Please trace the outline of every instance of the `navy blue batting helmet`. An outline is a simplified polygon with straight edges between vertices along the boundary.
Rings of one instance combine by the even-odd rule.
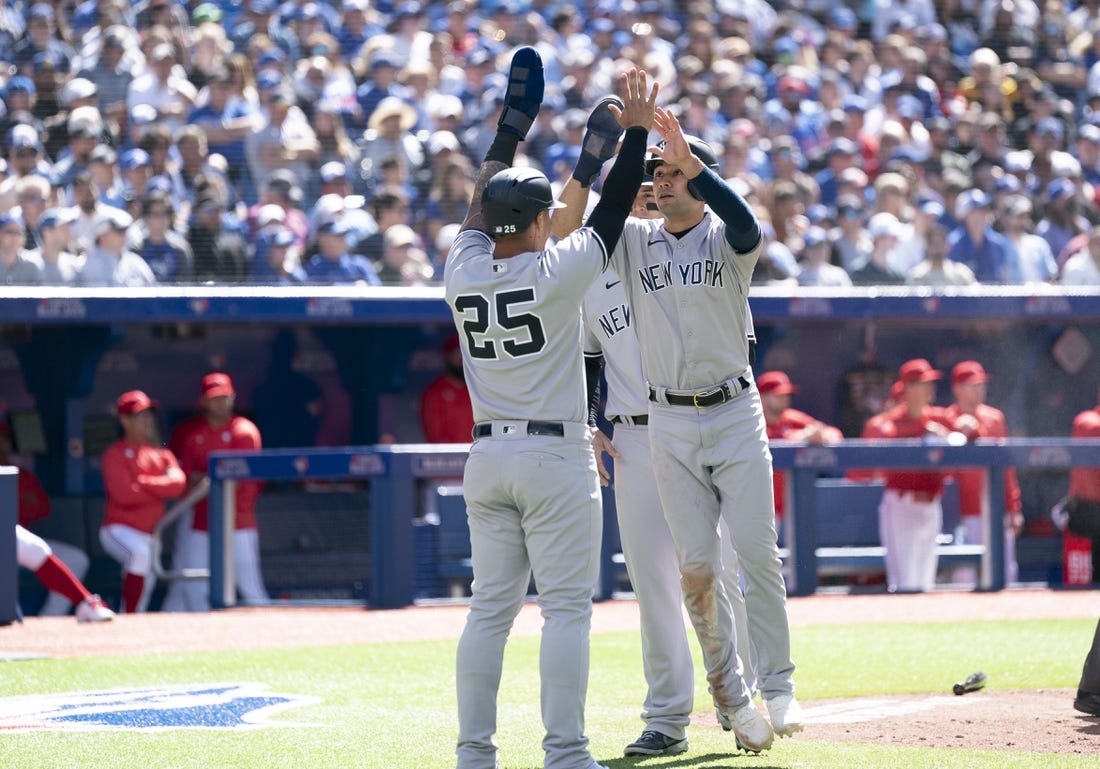
[[[562,203],[555,201],[549,180],[543,173],[531,168],[509,168],[499,172],[492,177],[486,186],[482,196],[482,216],[490,235],[505,235],[521,233],[528,229],[540,211],[565,207]]]

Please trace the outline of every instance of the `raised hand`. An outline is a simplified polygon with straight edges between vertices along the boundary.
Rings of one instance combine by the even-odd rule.
[[[653,129],[656,99],[660,88],[656,81],[649,87],[646,71],[634,68],[620,76],[620,93],[623,103],[622,109],[613,104],[608,107],[624,129],[636,126],[644,127],[647,131]]]
[[[664,163],[679,167],[696,160],[684,136],[682,128],[676,115],[659,107],[655,109],[654,124],[663,141],[660,145],[649,148],[650,152],[660,157]]]

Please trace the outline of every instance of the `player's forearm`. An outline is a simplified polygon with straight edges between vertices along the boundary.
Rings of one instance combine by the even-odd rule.
[[[748,253],[758,245],[762,236],[760,225],[750,206],[729,184],[724,181],[711,169],[704,167],[701,173],[691,181],[698,193],[717,216],[726,223],[726,240],[739,253]]]
[[[609,172],[603,188],[603,195],[586,222],[600,237],[609,255],[614,250],[622,233],[624,223],[632,207],[644,174],[644,160],[648,131],[640,126],[632,126],[626,132],[618,155]]]
[[[510,133],[498,131],[479,169],[467,216],[462,225],[462,230],[473,229],[485,231],[481,216],[482,208],[482,198],[485,188],[492,177],[497,173],[511,166],[518,146],[519,138]]]
[[[567,182],[558,198],[561,203],[565,204],[565,208],[553,210],[551,221],[551,233],[554,238],[560,240],[566,237],[582,225],[583,213],[587,205],[589,196],[589,188],[581,186],[579,181],[571,177]]]

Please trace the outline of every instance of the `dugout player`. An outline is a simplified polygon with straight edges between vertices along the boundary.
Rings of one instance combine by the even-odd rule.
[[[586,382],[589,390],[589,417],[602,485],[611,481],[602,459],[605,452],[614,459],[616,513],[626,566],[639,609],[646,694],[641,715],[645,725],[641,736],[626,746],[623,755],[672,755],[688,751],[686,731],[694,705],[694,667],[688,640],[681,623],[668,620],[683,613],[683,600],[678,563],[672,537],[658,496],[650,452],[646,386],[639,343],[631,322],[621,281],[609,268],[584,296]],[[554,213],[552,224],[554,237],[565,238],[580,225],[582,214],[587,208],[590,186],[586,176],[574,174],[559,197],[566,207]],[[739,566],[727,531],[722,533],[723,582],[737,629],[748,628],[744,599],[739,582]],[[652,179],[646,179],[639,190],[630,216],[645,219],[662,219],[654,199]],[[750,692],[755,686],[752,661],[754,657],[748,632],[737,633],[737,649]],[[583,145],[587,147],[602,140],[614,143],[619,134],[599,136],[607,98],[592,113]],[[605,415],[614,426],[612,440],[595,428],[600,401],[601,367],[608,384]]]
[[[105,450],[101,462],[106,498],[104,520],[99,532],[99,539],[105,551],[123,566],[122,597],[123,610],[127,613],[145,612],[155,581],[152,558],[152,530],[165,513],[165,500],[183,496],[188,481],[171,450],[152,445],[154,410],[154,403],[144,391],[134,390],[121,394],[116,403],[117,413],[123,429],[123,437]]]
[[[253,422],[234,413],[235,391],[231,378],[226,373],[216,372],[204,376],[201,383],[201,417],[187,420],[184,432],[173,436],[172,445],[177,446],[180,465],[187,476],[188,488],[194,488],[207,474],[207,459],[210,452],[229,450],[257,450],[261,448],[260,432]],[[242,603],[249,605],[263,605],[269,602],[260,567],[258,534],[255,506],[263,485],[257,481],[242,481],[237,484],[235,528],[232,543],[236,584]],[[209,567],[208,499],[201,499],[193,507],[191,527],[183,533],[183,539],[176,551],[180,557],[180,568],[201,569]],[[208,580],[177,580],[171,585],[162,605],[163,611],[208,611],[210,607]]]
[[[969,441],[976,438],[1008,438],[1008,433],[1005,415],[1002,411],[985,403],[989,376],[979,361],[967,360],[959,363],[952,369],[951,382],[954,402],[946,408],[947,416]],[[989,499],[986,482],[989,471],[975,468],[955,470],[953,474],[959,486],[961,516],[967,544],[984,544],[983,511],[988,515]],[[1004,480],[1005,510],[1004,555],[1005,580],[1011,583],[1019,579],[1015,542],[1024,522],[1020,489],[1015,468],[1005,468]],[[952,578],[957,582],[977,582],[975,567],[959,567]]]
[[[943,526],[941,498],[945,473],[936,471],[902,469],[884,471],[885,487],[879,510],[880,539],[885,549],[886,574],[889,591],[922,591],[934,588],[938,565],[937,538]],[[867,422],[862,438],[923,438],[929,435],[945,436],[954,429],[954,423],[942,408],[931,405],[935,398],[935,384],[942,376],[926,359],[911,359],[899,367],[898,380],[903,386],[900,403]]]
[[[476,422],[463,484],[468,509],[474,577],[470,609],[457,652],[458,769],[486,769],[498,765],[495,743],[496,707],[505,643],[533,573],[544,621],[540,654],[541,701],[545,769],[597,769],[584,732],[584,709],[588,677],[590,619],[600,554],[602,519],[595,458],[589,443],[584,394],[580,304],[584,293],[600,276],[617,241],[641,180],[646,138],[652,124],[658,85],[648,86],[646,73],[632,70],[621,77],[623,108],[615,113],[626,133],[621,151],[609,174],[608,193],[593,212],[588,226],[549,249],[550,210],[557,207],[548,179],[539,171],[509,168],[541,105],[544,87],[543,63],[534,48],[523,47],[514,54],[498,130],[482,164],[468,214],[445,263],[445,294],[461,338],[463,358]]]
[[[759,397],[753,388],[747,334],[747,294],[752,272],[764,243],[760,227],[748,204],[716,173],[714,153],[700,139],[685,137],[676,116],[657,108],[654,123],[664,142],[651,150],[646,169],[653,178],[655,199],[665,221],[630,219],[611,263],[622,279],[634,325],[642,346],[643,369],[648,383],[650,444],[659,495],[676,547],[685,602],[701,646],[719,722],[734,733],[741,748],[757,752],[770,748],[774,734],[789,735],[803,728],[803,718],[794,694],[786,600],[775,530],[771,462]],[[722,561],[717,533],[720,518],[726,523],[745,578],[748,619],[758,655],[757,680],[771,717],[770,725],[753,705],[735,649],[736,635],[728,602],[721,600]]]

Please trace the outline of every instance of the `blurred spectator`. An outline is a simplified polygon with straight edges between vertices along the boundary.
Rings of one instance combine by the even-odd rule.
[[[949,235],[950,248],[947,258],[971,267],[979,282],[996,284],[1019,283],[1019,260],[1014,246],[1002,235],[992,228],[990,203],[986,194],[982,190],[972,189],[961,194],[955,202],[955,218],[961,222],[961,226]]]
[[[383,256],[381,262],[375,266],[381,283],[388,285],[422,285],[431,280],[434,275],[434,269],[421,245],[420,239],[412,228],[403,224],[396,224],[383,232]]]
[[[896,246],[903,229],[896,216],[887,212],[880,212],[871,217],[867,225],[867,231],[872,240],[872,247],[865,262],[851,271],[850,275],[853,285],[896,285],[905,283],[905,276],[892,267],[892,251]]]
[[[333,220],[321,224],[318,229],[318,251],[304,267],[308,282],[324,284],[356,284],[381,285],[381,281],[375,268],[367,258],[361,255],[349,253],[347,247],[348,226],[340,220]]]
[[[136,250],[150,267],[159,283],[184,283],[192,281],[194,273],[194,258],[191,247],[182,234],[172,228],[175,218],[171,198],[165,193],[152,192],[141,198],[141,216],[138,222],[140,245]]]
[[[947,258],[948,252],[948,231],[942,222],[934,221],[930,226],[924,237],[924,259],[912,268],[907,275],[907,283],[914,285],[937,286],[949,286],[972,285],[978,283],[972,270],[964,264]]]
[[[226,211],[224,202],[213,194],[199,196],[192,211],[186,238],[192,252],[194,264],[194,280],[199,283],[210,282],[241,282],[247,273],[251,255],[249,246],[235,217]]]
[[[112,208],[105,208],[97,216],[92,232],[93,243],[88,249],[83,266],[78,277],[78,284],[84,286],[99,286],[132,287],[157,285],[157,280],[149,266],[140,256],[127,248],[127,231],[134,222],[127,212]]]
[[[38,285],[44,282],[42,271],[34,259],[30,258],[24,248],[25,234],[25,225],[19,214],[10,211],[0,215],[0,284],[9,285]]]
[[[256,126],[256,112],[246,99],[236,98],[234,94],[234,79],[236,75],[227,67],[221,67],[211,73],[187,119],[189,125],[203,130],[206,136],[208,152],[224,158],[228,179],[242,189],[248,169],[245,151],[245,141]]]
[[[26,35],[14,48],[12,61],[21,74],[30,74],[33,69],[33,63],[36,56],[47,55],[54,61],[59,69],[69,70],[74,56],[73,49],[57,35],[57,26],[54,7],[49,2],[37,2],[31,5],[27,13]]]
[[[1025,283],[1052,283],[1058,274],[1057,265],[1047,241],[1031,232],[1033,225],[1032,215],[1033,207],[1029,198],[1021,194],[1013,194],[1005,199],[1001,219],[1003,233],[1016,250],[1019,264],[1019,281]]]
[[[873,241],[865,226],[865,205],[861,196],[847,194],[837,199],[837,224],[835,233],[831,237],[833,244],[833,249],[839,264],[850,275],[852,271],[866,262],[873,247]]]
[[[277,171],[285,171],[298,180],[308,180],[312,163],[317,159],[320,149],[317,139],[305,115],[299,107],[293,104],[281,82],[270,86],[262,77],[258,82],[261,90],[261,101],[266,109],[266,123],[246,137],[245,148],[249,171],[254,182],[261,182]]]
[[[113,148],[106,144],[98,144],[90,154],[88,169],[100,201],[105,204],[117,208],[123,209],[127,206],[123,196],[123,182],[118,174],[117,161],[117,154]]]
[[[293,285],[307,282],[308,278],[299,261],[299,254],[294,233],[282,226],[272,229],[268,229],[255,237],[255,254],[251,262],[248,282],[269,285]]]
[[[31,125],[21,124],[12,127],[8,136],[8,175],[0,184],[0,210],[6,210],[18,204],[16,188],[22,178],[33,174],[41,176],[46,181],[49,170],[49,163],[45,160],[42,143],[37,132]]]
[[[408,169],[420,166],[424,160],[424,148],[412,131],[417,119],[416,111],[403,100],[395,96],[388,96],[380,101],[371,115],[360,144],[362,155],[362,174],[367,185],[376,184],[382,180],[382,162],[389,158],[396,158]]]
[[[360,164],[361,150],[348,135],[342,115],[334,103],[321,103],[316,106],[311,117],[311,125],[318,142],[319,150],[311,165],[316,171],[310,178],[316,177],[318,171],[323,184],[334,180],[331,176],[326,182],[323,171],[327,168],[335,168],[330,164],[337,163],[343,167],[343,181],[351,182],[353,173],[357,176]],[[312,202],[325,192],[314,187],[310,192],[312,196]]]
[[[126,101],[128,109],[132,112],[138,105],[149,105],[155,109],[157,118],[173,132],[183,125],[197,98],[197,88],[176,69],[177,59],[175,50],[171,43],[159,43],[148,54],[148,70],[136,76],[128,87]]]
[[[138,65],[138,58],[132,49],[131,32],[123,26],[113,26],[105,30],[101,38],[97,54],[92,61],[84,64],[77,76],[95,84],[98,108],[103,116],[118,125],[125,124],[127,112],[126,96]]]
[[[424,217],[424,234],[433,244],[441,228],[447,224],[456,222],[461,223],[465,217],[465,210],[473,196],[474,184],[474,172],[471,164],[464,156],[455,154],[436,176],[429,192]]]
[[[1100,285],[1100,227],[1095,227],[1089,232],[1086,245],[1068,258],[1063,266],[1059,280],[1062,285],[1091,286]]]
[[[1079,204],[1076,187],[1069,179],[1059,178],[1051,181],[1044,190],[1044,200],[1043,215],[1036,227],[1036,233],[1046,240],[1060,267],[1068,256],[1066,252],[1067,247],[1076,236],[1087,233],[1090,228],[1089,223],[1079,211]]]
[[[70,113],[67,122],[68,144],[54,156],[56,161],[50,171],[50,178],[55,186],[68,187],[80,172],[86,170],[91,154],[103,132],[103,120],[97,108],[87,106],[75,109]]]
[[[389,227],[399,224],[410,225],[410,206],[408,197],[400,190],[385,189],[379,192],[369,203],[370,211],[378,229],[359,244],[357,252],[366,256],[373,263],[379,262],[383,255],[383,234]]]
[[[829,262],[831,247],[827,232],[819,226],[812,226],[804,237],[804,246],[800,260],[801,268],[797,274],[798,285],[808,287],[823,287],[827,288],[850,287],[853,283],[845,270]]]
[[[35,174],[22,177],[16,182],[15,189],[17,206],[12,210],[19,214],[27,230],[24,246],[29,249],[37,248],[40,244],[38,233],[38,226],[41,215],[52,202],[52,192],[50,184],[45,177]]]
[[[175,146],[179,161],[179,180],[183,190],[185,209],[189,211],[199,193],[215,190],[221,198],[227,201],[229,209],[235,207],[237,195],[226,174],[224,160],[220,158],[215,159],[210,156],[205,131],[200,126],[186,125],[175,134]]]
[[[75,285],[80,271],[83,265],[83,259],[71,251],[71,224],[75,218],[75,212],[69,207],[49,208],[38,219],[38,229],[41,246],[34,254],[35,260],[42,270],[42,283],[48,285]]]

